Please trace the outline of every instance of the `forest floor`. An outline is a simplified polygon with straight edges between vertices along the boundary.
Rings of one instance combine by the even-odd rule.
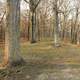
[[[25,43],[22,43],[21,46],[22,55],[26,62],[26,64],[22,66],[12,67],[14,68],[9,68],[4,70],[0,70],[0,80],[80,80],[80,47],[76,45],[68,44],[70,43],[66,44],[62,43],[61,47],[54,47],[53,42],[51,41],[46,42],[44,40],[43,42],[39,42],[34,44],[30,44],[29,42]]]

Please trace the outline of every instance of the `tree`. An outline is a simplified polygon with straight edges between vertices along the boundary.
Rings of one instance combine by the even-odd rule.
[[[60,11],[61,15],[60,13],[61,18],[60,19],[61,31],[61,37],[63,41],[66,41],[69,35],[68,34],[68,29],[69,29],[71,28],[67,26],[69,26],[68,23],[69,25],[68,21],[70,20],[69,17],[71,13],[72,9],[73,10],[71,6],[70,8],[71,2],[70,0],[64,0],[64,1],[60,8]],[[70,31],[69,32],[70,34]]]
[[[5,40],[5,52],[7,56],[7,60],[6,61],[11,65],[15,66],[15,65],[23,63],[23,60],[21,56],[20,55],[21,51],[20,53],[20,34],[19,30],[20,26],[20,0],[7,0],[7,8],[8,6],[7,11],[7,26],[5,30],[5,37],[6,35]]]
[[[54,15],[55,18],[53,19],[55,19],[54,24],[54,44],[56,47],[60,46],[60,42],[59,33],[59,18],[58,5],[58,1],[60,0],[54,0],[53,3]]]
[[[37,8],[36,13],[37,11],[37,23],[38,21],[37,26],[38,24],[37,29],[37,34],[38,40],[41,40],[45,38],[45,39],[49,39],[50,38],[51,40],[52,36],[50,35],[53,35],[53,28],[52,24],[53,26],[52,19],[52,8],[51,4],[53,3],[49,2],[52,0],[45,1],[47,0],[42,0],[38,7]]]
[[[31,43],[35,43],[36,41],[36,32],[35,34],[36,30],[36,9],[41,0],[29,0],[29,3],[27,0],[23,0],[29,4],[31,15],[32,13],[31,17],[32,16],[31,22],[32,26],[32,33],[31,37],[32,35],[31,42]]]
[[[79,19],[80,10],[80,6],[79,5],[80,1],[78,0],[76,0],[75,3],[74,8],[75,6],[75,10],[74,14],[75,12],[74,25],[72,26],[72,30],[71,41],[73,44],[77,44],[78,43],[79,45],[79,35],[78,30],[79,32],[79,27],[78,22],[79,24],[79,20],[78,17]],[[77,35],[77,33],[78,33],[78,34]]]
[[[53,2],[54,16],[55,17],[54,20],[55,18],[54,23],[54,42],[55,46],[60,46],[60,30],[61,26],[60,17],[61,15],[61,19],[63,14],[63,19],[62,24],[63,22],[62,31],[61,29],[62,33],[62,34],[63,39],[66,35],[66,30],[67,24],[66,26],[67,22],[67,19],[69,14],[71,10],[70,9],[70,0],[54,0]]]

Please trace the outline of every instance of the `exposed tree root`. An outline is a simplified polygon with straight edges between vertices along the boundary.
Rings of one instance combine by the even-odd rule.
[[[8,66],[12,67],[21,66],[25,65],[26,61],[25,63],[24,59],[21,58],[20,60],[10,61]]]

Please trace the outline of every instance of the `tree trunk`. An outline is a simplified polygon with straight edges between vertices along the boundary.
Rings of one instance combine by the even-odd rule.
[[[58,13],[57,8],[57,4],[55,0],[55,6],[54,15],[55,19],[54,32],[54,44],[56,47],[60,46],[59,33],[59,23],[58,25],[59,21]]]
[[[73,34],[72,37],[72,42],[73,44],[77,44],[77,26],[78,28],[77,24],[78,20],[78,17],[79,13],[78,15],[79,10],[77,8],[76,12],[75,21],[73,27],[72,31],[73,29],[72,34]]]
[[[10,64],[16,66],[14,65],[18,65],[22,63],[23,61],[22,57],[20,55],[20,30],[19,32],[20,24],[20,0],[7,0],[8,11],[7,20],[6,34],[6,43],[5,48],[6,46],[5,50],[6,48],[6,52],[9,56],[9,62]]]
[[[37,32],[38,36],[38,41],[40,41],[40,21],[41,20],[37,19],[37,23],[38,33]],[[38,18],[38,15],[37,16]]]
[[[36,18],[35,20],[36,16],[35,12],[32,12],[32,22],[31,20],[32,24],[32,38],[31,43],[36,43],[36,33],[35,35],[36,27]]]
[[[30,17],[30,12],[29,10],[28,22],[28,34],[27,32],[28,36],[28,42],[30,39],[30,21],[31,15]]]

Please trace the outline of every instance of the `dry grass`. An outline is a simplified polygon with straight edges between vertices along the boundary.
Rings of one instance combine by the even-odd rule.
[[[34,61],[36,60],[41,61],[41,60],[44,61],[49,62],[55,64],[53,63],[58,63],[62,64],[60,63],[65,64],[63,63],[68,64],[79,64],[80,62],[80,47],[76,46],[77,45],[66,44],[62,43],[62,46],[57,48],[55,46],[54,48],[53,42],[47,41],[49,42],[39,42],[35,44],[26,43],[22,44],[22,49],[21,47],[23,58],[24,56],[26,60],[27,59],[28,61],[28,59]]]
[[[22,66],[18,66],[13,68],[9,68],[5,70],[1,70],[0,73],[0,80],[80,80],[80,47],[74,46],[76,45],[66,44],[62,43],[62,46],[57,48],[56,49],[53,45],[53,42],[49,41],[42,41],[44,42],[39,42],[35,44],[30,44],[29,42],[25,43],[22,43],[21,46],[22,55],[25,59],[27,63],[26,64]]]

